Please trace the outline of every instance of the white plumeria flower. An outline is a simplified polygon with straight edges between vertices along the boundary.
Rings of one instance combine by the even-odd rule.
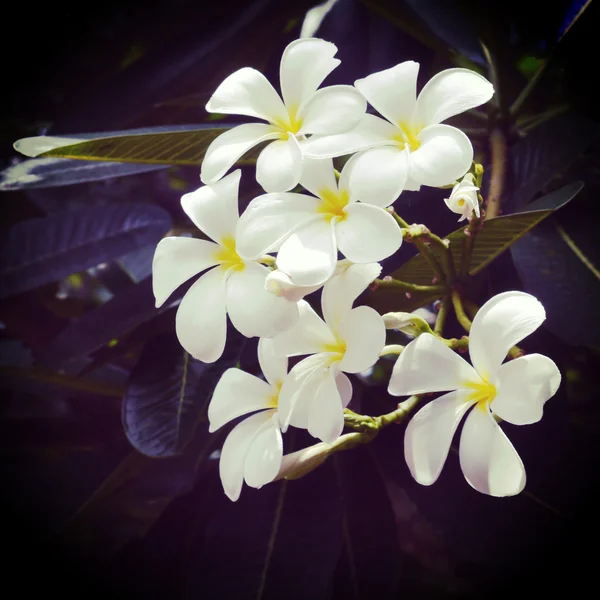
[[[416,87],[419,63],[407,61],[388,69],[356,81],[355,85],[384,119],[367,113],[351,131],[328,137],[315,136],[306,143],[305,154],[316,158],[331,157],[367,150],[359,155],[350,183],[360,201],[365,197],[378,197],[383,205],[390,205],[404,189],[417,190],[423,185],[438,187],[450,184],[464,175],[472,163],[473,149],[469,138],[460,129],[440,123],[451,117],[487,102],[494,93],[492,84],[480,75],[467,69],[457,68],[445,70],[437,74],[426,84],[417,98]]]
[[[261,379],[236,368],[231,368],[224,372],[216,386],[208,409],[209,431],[213,432],[234,419],[250,413],[256,413],[239,422],[231,431],[225,441],[221,451],[219,467],[222,484],[226,494],[233,502],[239,498],[244,480],[250,487],[259,488],[273,480],[279,473],[283,457],[283,445],[277,412],[278,398],[287,370],[287,358],[274,353],[272,339],[263,338],[258,341],[258,358],[261,369],[267,381]]]
[[[338,250],[353,263],[367,263],[380,261],[396,252],[402,243],[402,233],[393,217],[379,205],[376,197],[365,198],[363,202],[358,203],[349,182],[355,156],[344,167],[337,183],[332,159],[316,160],[306,159],[301,184],[314,195],[294,193],[278,193],[261,195],[252,200],[240,220],[238,227],[238,247],[241,255],[253,258],[278,250],[276,266],[288,275],[295,285],[310,286],[323,284],[333,273],[336,266]]]
[[[302,170],[302,150],[300,144],[308,134],[326,135],[339,133],[353,127],[365,112],[366,102],[360,93],[351,86],[339,85],[317,90],[323,81],[341,62],[334,58],[338,48],[332,43],[316,38],[304,38],[292,42],[285,48],[280,65],[280,83],[283,100],[263,74],[251,68],[242,68],[225,79],[217,89],[205,107],[208,112],[244,115],[266,120],[269,124],[242,124],[216,138],[208,148],[201,167],[201,180],[206,183],[214,182],[223,176],[242,155],[261,142],[275,140],[264,148],[257,159],[256,180],[267,192],[288,191],[298,184]]]
[[[450,210],[462,216],[457,220],[459,222],[471,217],[473,211],[478,219],[480,216],[480,209],[477,191],[478,192],[479,188],[475,186],[472,173],[467,173],[460,183],[455,184],[449,198],[445,198],[444,201]]]
[[[197,227],[215,242],[181,237],[166,237],[159,242],[153,260],[153,289],[157,307],[161,306],[175,290],[187,280],[208,269],[189,289],[179,305],[176,316],[176,333],[181,344],[192,356],[204,362],[212,363],[222,356],[226,340],[227,314],[237,330],[247,337],[270,337],[293,325],[298,320],[298,308],[296,303],[268,292],[265,287],[265,281],[270,269],[255,261],[242,259],[237,252],[235,232],[238,221],[238,193],[241,171],[237,170],[215,184],[204,186],[182,197],[181,202],[184,211]]]
[[[353,302],[377,275],[380,269],[379,265],[352,265],[342,273],[334,277],[324,286],[322,294],[323,321],[306,301],[300,301],[300,319],[293,328],[273,338],[276,351],[289,356],[311,354],[294,366],[285,380],[279,396],[279,415],[283,433],[290,425],[308,430],[310,434],[326,443],[332,443],[340,436],[344,425],[344,409],[351,399],[352,385],[345,373],[359,373],[369,368],[376,362],[385,343],[385,328],[382,317],[373,309],[365,305],[352,309]]]
[[[436,481],[445,462],[454,433],[466,412],[472,407],[461,433],[459,452],[461,468],[468,483],[478,491],[494,496],[508,496],[517,494],[524,488],[526,479],[524,466],[514,447],[500,428],[495,417],[516,425],[531,424],[541,419],[545,402],[556,393],[562,377],[553,361],[541,354],[530,354],[502,364],[510,348],[535,331],[545,319],[545,310],[537,299],[526,293],[512,291],[497,295],[484,304],[474,317],[469,338],[469,350],[473,367],[432,334],[422,334],[406,347],[395,364],[389,386],[389,393],[396,396],[453,390],[423,407],[410,421],[405,434],[405,457],[413,477],[422,485],[430,485]]]

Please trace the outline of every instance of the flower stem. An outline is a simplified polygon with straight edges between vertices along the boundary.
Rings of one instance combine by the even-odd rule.
[[[486,208],[486,219],[497,217],[500,213],[500,210],[505,177],[507,168],[507,153],[508,151],[506,137],[503,130],[498,126],[491,131],[490,138],[490,143],[491,159],[492,163],[490,184]]]
[[[354,412],[349,409],[345,409],[345,425],[362,433],[379,432],[379,430],[392,424],[399,424],[405,420],[419,403],[421,399],[422,395],[413,395],[403,402],[399,403],[397,409],[387,414],[375,417],[359,414]],[[375,437],[376,434],[371,436]]]
[[[398,288],[403,289],[409,292],[417,292],[438,293],[441,295],[447,291],[447,287],[443,285],[424,285],[414,284],[387,277],[382,279],[377,279],[373,282],[377,287],[390,288]]]
[[[441,336],[445,323],[447,316],[450,303],[450,296],[445,296],[440,305],[439,311],[437,315],[434,327],[434,333]]]
[[[461,260],[459,269],[460,277],[463,278],[468,275],[471,264],[471,260],[477,234],[481,228],[485,215],[483,208],[483,197],[478,193],[478,198],[480,209],[480,217],[474,216],[469,220],[469,224],[465,230],[466,237],[463,239]],[[484,170],[481,164],[474,164],[474,185],[481,189]]]
[[[465,330],[469,332],[472,324],[470,320],[466,314],[463,307],[460,295],[456,290],[453,290],[451,295],[452,301],[454,308],[455,313],[458,321]]]
[[[382,350],[379,355],[380,356],[391,355],[399,355],[404,350],[404,346],[403,346],[399,344],[393,344],[389,345],[386,345]]]

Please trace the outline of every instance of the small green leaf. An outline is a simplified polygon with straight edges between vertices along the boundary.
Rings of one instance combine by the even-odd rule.
[[[51,149],[38,155],[42,157],[58,157],[83,160],[131,162],[147,164],[182,165],[200,165],[211,142],[230,127],[222,126],[198,127],[198,129],[149,133],[137,133],[107,137],[99,137]],[[237,164],[254,164],[259,150],[254,150],[244,156]]]

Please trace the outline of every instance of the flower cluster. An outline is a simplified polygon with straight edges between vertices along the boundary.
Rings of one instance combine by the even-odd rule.
[[[494,88],[483,76],[466,69],[448,69],[433,77],[417,95],[418,63],[408,61],[347,85],[320,86],[338,64],[336,45],[318,38],[304,38],[287,45],[280,64],[280,95],[260,72],[244,67],[223,80],[205,107],[210,112],[248,116],[265,121],[235,126],[214,140],[207,150],[201,169],[202,187],[182,197],[182,210],[208,239],[166,237],[158,245],[153,262],[153,290],[159,307],[186,281],[198,275],[177,308],[176,331],[182,346],[194,357],[207,363],[220,359],[226,343],[227,319],[246,337],[258,337],[258,359],[266,381],[235,368],[227,369],[216,386],[208,411],[211,432],[241,416],[246,416],[230,432],[221,451],[220,472],[226,495],[236,501],[244,483],[256,488],[290,473],[288,466],[322,461],[317,455],[284,457],[282,436],[290,426],[307,429],[325,453],[341,436],[352,391],[351,375],[370,369],[384,352],[386,320],[370,306],[353,306],[358,297],[381,272],[379,262],[399,251],[404,234],[388,209],[404,190],[419,190],[420,186],[455,186],[445,204],[464,219],[479,215],[479,198],[471,173],[473,149],[467,135],[442,121],[490,100]],[[525,482],[521,461],[493,418],[493,414],[517,425],[539,420],[544,402],[555,392],[561,377],[551,360],[534,354],[499,366],[511,347],[540,324],[544,317],[541,305],[529,295],[513,292],[493,298],[476,315],[469,344],[473,368],[435,336],[412,328],[417,337],[403,351],[394,368],[389,391],[394,396],[453,390],[422,408],[408,426],[405,442],[406,459],[416,480],[429,485],[438,477],[459,420],[472,405],[461,439],[460,458],[468,482],[482,492],[497,495],[517,494]],[[256,180],[266,192],[252,199],[242,215],[237,207],[241,170],[226,173],[250,148],[266,142],[256,162]],[[303,297],[321,289],[322,319]],[[331,159],[351,154],[339,173]],[[288,358],[304,356],[288,371]],[[367,114],[367,102],[384,117]]]

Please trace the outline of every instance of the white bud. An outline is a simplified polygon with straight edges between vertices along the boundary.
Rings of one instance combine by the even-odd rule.
[[[480,215],[479,202],[477,192],[480,189],[474,185],[473,174],[467,173],[462,180],[454,186],[449,198],[445,198],[444,201],[450,210],[460,215],[459,222],[471,217],[473,211],[478,218]]]

